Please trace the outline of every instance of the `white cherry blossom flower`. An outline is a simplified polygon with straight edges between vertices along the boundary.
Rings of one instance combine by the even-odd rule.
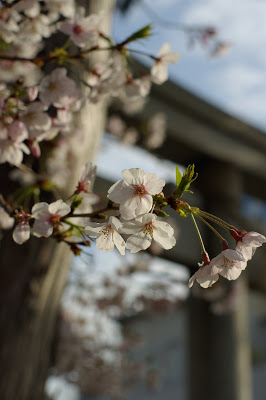
[[[87,162],[83,167],[80,174],[77,189],[78,192],[86,192],[88,193],[91,189],[92,185],[94,181],[97,169],[97,167],[90,162]]]
[[[20,25],[19,39],[35,44],[40,43],[43,39],[44,38],[48,38],[54,30],[52,25],[50,25],[50,20],[48,16],[43,14],[40,14],[40,15],[34,18],[26,19],[24,19]]]
[[[123,86],[123,90],[126,97],[131,99],[145,97],[149,94],[151,86],[151,81],[150,76],[144,75],[146,76],[140,77],[142,78],[133,79],[132,77],[128,77],[124,85]]]
[[[238,241],[237,245],[236,246],[236,250],[241,253],[244,257],[246,261],[250,260],[253,256],[255,252],[257,247],[259,247],[264,243],[266,242],[266,237],[263,235],[256,232],[247,232],[242,238],[242,240]]]
[[[10,229],[14,224],[14,218],[10,217],[8,213],[4,210],[4,208],[0,206],[0,229]]]
[[[133,168],[128,170],[123,170],[122,173],[124,180],[120,180],[110,187],[107,197],[114,202],[120,204],[120,208],[119,208],[122,218],[129,220],[135,218],[140,215],[149,212],[152,206],[153,202],[152,196],[161,192],[165,184],[164,179],[159,179],[157,175],[153,173],[146,173],[141,169],[137,168]]]
[[[21,245],[22,244],[27,241],[30,237],[30,229],[29,220],[31,219],[31,215],[26,213],[22,210],[20,213],[16,215],[16,220],[17,218],[18,223],[13,232],[13,239],[16,243]]]
[[[18,3],[13,6],[14,9],[19,12],[23,11],[25,15],[26,15],[31,18],[33,18],[37,17],[40,13],[40,2],[35,0],[20,0]]]
[[[37,98],[38,94],[38,88],[37,86],[34,86],[26,88],[26,92],[29,100],[32,101],[33,101]]]
[[[83,47],[96,40],[99,35],[98,30],[99,24],[103,18],[100,16],[95,14],[91,14],[90,16],[83,18],[79,20],[67,20],[62,23],[60,29],[62,32],[70,36],[71,40],[79,47]]]
[[[151,70],[151,74],[154,82],[157,84],[161,84],[165,82],[168,78],[168,73],[167,68],[168,64],[176,63],[178,59],[178,53],[170,51],[170,47],[169,43],[165,43],[161,48],[159,52],[158,58],[156,60]]]
[[[92,223],[92,222],[85,227],[85,233],[91,237],[96,239],[96,248],[102,250],[106,252],[114,250],[114,246],[116,246],[121,255],[125,255],[125,242],[121,235],[117,232],[122,228],[122,223],[115,217],[111,216],[108,222],[104,223]]]
[[[60,14],[66,18],[70,18],[74,16],[75,12],[75,1],[73,0],[46,0],[45,2],[46,6],[51,13],[57,14],[57,19],[59,15]]]
[[[52,124],[51,119],[48,114],[45,111],[44,113],[45,107],[41,102],[37,101],[30,104],[25,111],[21,112],[20,116],[22,121],[24,122],[28,129],[29,130],[40,130],[45,131],[50,129]]]
[[[61,200],[57,200],[57,201],[50,204],[43,202],[37,203],[33,206],[32,211],[32,217],[35,218],[34,224],[32,230],[33,235],[39,237],[43,237],[41,236],[47,237],[51,235],[53,231],[54,226],[58,225],[60,222],[60,218],[70,213],[71,209],[69,205],[65,203]]]
[[[203,265],[200,265],[200,268],[194,273],[190,279],[188,284],[189,288],[191,288],[196,280],[200,285],[200,286],[204,288],[208,288],[212,286],[219,278],[219,275],[217,271],[213,272],[212,268],[210,264],[206,265],[207,264]]]
[[[162,248],[168,250],[175,246],[176,240],[174,237],[174,229],[167,223],[163,221],[157,220],[157,215],[149,213],[138,217],[134,220],[128,221],[124,221],[123,227],[120,230],[120,232],[131,235],[127,240],[126,244],[126,248],[130,250],[132,254],[142,250],[146,250],[151,244],[153,239],[157,245]]]
[[[60,108],[69,106],[72,103],[76,101],[80,94],[78,90],[74,81],[66,76],[68,71],[64,68],[56,68],[51,74],[47,76],[41,81],[40,88],[40,98],[43,103],[48,106],[52,104],[56,107]]]
[[[24,222],[19,223],[14,230],[12,236],[14,241],[18,244],[22,244],[26,242],[30,237],[30,227],[28,222],[24,221]]]
[[[104,62],[98,63],[97,63],[91,67],[91,69],[87,71],[86,81],[89,86],[93,87],[97,85],[103,80],[109,78],[112,74],[113,70],[112,66],[113,62],[114,61],[110,59]]]
[[[0,163],[10,162],[10,164],[17,165],[21,164],[23,157],[23,152],[29,154],[30,152],[27,146],[22,142],[28,137],[28,133],[26,127],[22,121],[15,121],[7,127],[0,123]]]
[[[238,278],[243,270],[246,268],[247,262],[244,256],[239,252],[235,250],[231,249],[225,249],[221,253],[211,260],[210,265],[213,274],[220,273],[218,274],[229,280],[234,280]]]

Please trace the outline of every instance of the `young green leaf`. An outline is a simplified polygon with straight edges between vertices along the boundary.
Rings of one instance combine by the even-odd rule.
[[[126,39],[122,42],[123,45],[131,42],[134,41],[138,40],[143,39],[146,37],[152,36],[151,35],[151,31],[152,25],[150,24],[146,26],[137,31],[131,35]]]
[[[195,168],[194,164],[191,164],[190,166],[189,164],[181,179],[180,178],[179,175],[177,173],[177,181],[180,179],[179,184],[177,186],[174,192],[173,193],[173,197],[174,199],[178,199],[186,192],[191,192],[189,189],[190,186],[193,181],[197,178],[198,174],[194,172]]]
[[[181,181],[182,177],[182,176],[179,170],[178,166],[176,166],[176,186],[178,187]]]

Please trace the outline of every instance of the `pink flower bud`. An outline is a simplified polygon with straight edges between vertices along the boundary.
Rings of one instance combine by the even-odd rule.
[[[28,98],[30,101],[34,101],[37,97],[38,93],[38,89],[37,86],[32,86],[34,87],[30,87],[26,89],[27,94]]]

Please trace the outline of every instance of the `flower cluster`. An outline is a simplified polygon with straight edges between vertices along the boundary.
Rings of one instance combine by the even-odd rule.
[[[127,57],[130,52],[127,44],[148,36],[149,26],[135,33],[122,43],[115,44],[112,39],[103,34],[100,28],[104,16],[93,14],[85,17],[81,7],[77,13],[74,0],[61,1],[47,0],[40,2],[29,0],[3,2],[1,7],[0,21],[0,164],[7,162],[18,167],[23,161],[24,154],[31,154],[35,157],[41,157],[41,143],[67,134],[75,129],[74,116],[87,102],[96,103],[108,96],[139,101],[146,97],[150,90],[151,82],[162,83],[167,79],[167,65],[177,61],[177,54],[170,51],[169,44],[163,45],[158,57],[147,55],[155,61],[150,74],[135,78],[127,62]],[[48,51],[44,40],[57,33],[64,34],[62,46]],[[110,56],[103,61],[87,64],[89,53],[96,51],[108,51]],[[74,62],[78,62],[81,69],[83,78],[78,83],[70,76],[71,72],[67,68]],[[55,64],[52,70],[42,68],[49,63]]]
[[[130,70],[129,55],[139,52],[131,48],[131,44],[150,35],[150,24],[133,33],[122,42],[116,43],[101,30],[102,15],[86,15],[83,8],[76,9],[74,0],[46,0],[42,1],[26,0],[2,1],[0,12],[0,163],[8,163],[17,168],[12,171],[12,178],[21,181],[23,187],[6,199],[0,196],[0,230],[9,229],[15,224],[12,237],[16,243],[21,244],[27,241],[31,235],[44,238],[52,237],[69,245],[74,254],[79,254],[83,245],[88,246],[95,240],[97,249],[111,251],[116,247],[121,254],[125,254],[126,249],[132,253],[147,249],[154,243],[167,251],[176,244],[173,228],[163,219],[168,216],[162,209],[168,205],[181,216],[192,216],[202,245],[203,264],[190,280],[191,287],[196,279],[202,287],[208,287],[218,280],[220,275],[230,280],[236,280],[257,248],[265,242],[264,236],[254,232],[240,231],[226,222],[201,210],[191,207],[180,199],[195,179],[194,165],[189,166],[182,177],[177,169],[176,189],[169,197],[165,197],[163,190],[166,182],[154,173],[146,173],[138,167],[122,171],[123,178],[110,187],[107,197],[109,201],[106,207],[96,210],[98,198],[92,191],[96,169],[90,162],[84,166],[74,193],[65,201],[58,196],[58,189],[64,186],[70,172],[68,167],[74,141],[82,143],[82,132],[77,123],[77,113],[88,103],[94,104],[110,96],[132,104],[141,104],[149,93],[152,83],[163,84],[168,78],[167,66],[178,60],[178,54],[173,52],[167,43],[162,46],[157,56],[146,54],[153,62],[150,72],[143,74]],[[209,221],[227,230],[236,241],[236,249],[230,249],[225,239],[211,226],[221,241],[224,250],[210,262],[194,218],[197,217],[210,227]],[[164,119],[158,113],[156,121],[148,127],[152,136],[160,136],[164,129]],[[42,201],[44,191],[56,193],[56,201],[49,203]],[[205,41],[215,35],[215,31],[204,29],[199,36]],[[107,58],[95,59],[90,57],[92,52],[105,52]],[[56,48],[52,40],[46,40],[56,34],[60,38]],[[74,69],[72,65],[78,65],[78,72]],[[159,145],[153,143],[150,148]]]
[[[90,192],[92,182],[95,177],[96,167],[89,163],[82,168],[76,191],[70,204],[65,203],[61,199],[49,204],[45,202],[36,203],[29,214],[23,211],[17,211],[15,215],[17,224],[13,233],[13,238],[16,243],[21,244],[28,240],[31,234],[38,237],[48,237],[52,235],[68,243],[75,244],[78,240],[85,243],[89,240],[96,239],[96,247],[105,251],[111,251],[116,247],[123,256],[126,248],[133,253],[147,249],[153,241],[164,249],[170,249],[175,245],[174,230],[168,223],[159,220],[153,212],[153,197],[161,192],[165,184],[164,180],[158,178],[156,174],[146,173],[142,169],[135,168],[122,171],[124,179],[119,181],[109,189],[108,197],[119,205],[119,217],[110,216],[107,221],[102,223],[91,221],[89,217],[96,217],[100,214],[93,213],[91,207],[95,201],[95,195]],[[2,226],[5,220],[10,217],[4,213]],[[129,237],[125,241],[121,234],[125,234]],[[79,226],[76,221],[77,216],[79,220]],[[9,222],[6,227],[10,227]]]
[[[201,210],[190,206],[179,199],[194,179],[194,166],[188,166],[182,177],[177,169],[177,186],[174,192],[167,198],[162,191],[166,183],[154,173],[145,173],[142,169],[134,168],[122,171],[123,178],[112,185],[108,191],[107,197],[109,201],[105,208],[94,210],[98,197],[91,191],[96,173],[96,168],[92,163],[88,163],[82,168],[76,188],[72,196],[65,202],[61,199],[49,204],[45,202],[38,202],[32,207],[31,214],[21,209],[16,209],[9,214],[4,208],[0,208],[0,225],[2,229],[10,229],[16,219],[16,224],[13,234],[13,238],[16,243],[21,244],[28,240],[31,235],[45,238],[52,236],[58,240],[65,242],[76,255],[80,254],[82,245],[89,246],[94,239],[98,250],[111,251],[116,247],[121,255],[125,255],[126,250],[135,253],[149,248],[153,242],[164,250],[168,250],[174,247],[176,243],[174,231],[171,225],[163,219],[168,216],[163,210],[164,206],[169,206],[182,216],[191,215],[201,241],[203,262],[198,270],[189,280],[189,288],[197,281],[204,288],[210,287],[222,276],[229,280],[236,280],[254,254],[256,249],[266,242],[266,238],[261,233],[241,231],[217,217]],[[194,216],[198,217],[216,233],[221,241],[223,248],[222,252],[211,260],[206,251],[197,226]],[[236,249],[230,249],[225,239],[207,221],[208,219],[226,229],[236,241]],[[5,208],[10,210],[10,205],[4,204]]]
[[[238,239],[235,250],[231,249],[223,250],[220,254],[215,257],[208,263],[201,265],[195,274],[189,279],[189,287],[193,286],[195,280],[199,283],[201,287],[206,288],[210,287],[219,279],[219,275],[229,280],[236,280],[240,275],[242,271],[246,269],[247,263],[253,256],[257,247],[259,247],[266,242],[266,237],[256,232],[246,232]]]

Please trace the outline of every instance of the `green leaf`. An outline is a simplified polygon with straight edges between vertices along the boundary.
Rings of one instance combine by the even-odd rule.
[[[172,195],[174,199],[178,199],[186,192],[191,192],[189,189],[190,186],[192,182],[194,182],[198,175],[199,174],[195,173],[195,168],[194,164],[191,164],[190,166],[189,164],[181,179],[178,186],[176,188]],[[180,179],[177,175],[177,180]]]
[[[131,35],[126,39],[122,42],[123,45],[131,42],[134,41],[146,38],[147,37],[151,36],[151,33],[152,25],[150,24],[146,26],[137,31]]]
[[[176,166],[176,186],[178,187],[182,179],[182,176],[179,170],[178,166]]]

